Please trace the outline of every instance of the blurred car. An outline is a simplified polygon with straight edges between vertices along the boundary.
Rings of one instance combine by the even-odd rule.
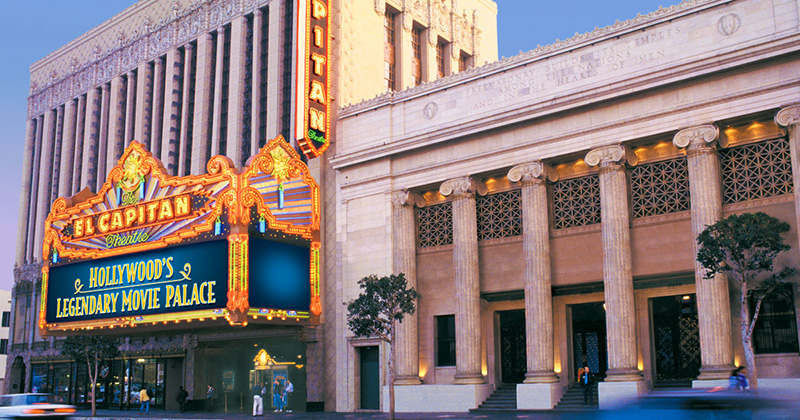
[[[601,418],[606,419],[623,420],[627,419],[644,420],[666,419],[673,420],[702,420],[714,419],[737,420],[785,420],[798,418],[798,408],[795,401],[776,398],[764,393],[755,393],[734,391],[722,388],[692,390],[656,392],[640,397],[630,404],[614,410],[605,410]]]
[[[0,395],[0,418],[25,418],[48,419],[65,419],[74,415],[76,408],[71,405],[56,403],[54,395],[41,393],[30,393],[28,394],[18,394]]]

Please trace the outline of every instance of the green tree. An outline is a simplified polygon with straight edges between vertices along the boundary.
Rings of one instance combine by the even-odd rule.
[[[101,361],[115,357],[119,352],[116,340],[105,336],[71,336],[66,338],[61,350],[62,355],[71,357],[78,363],[86,363],[91,381],[91,399],[92,417],[96,416],[96,388],[100,364]]]
[[[404,273],[399,274],[381,277],[370,275],[358,281],[359,288],[363,289],[359,296],[347,304],[347,322],[349,327],[357,337],[376,337],[389,344],[390,350],[388,363],[389,371],[390,419],[395,420],[395,397],[394,388],[395,366],[395,341],[397,325],[402,322],[406,315],[413,315],[416,310],[416,300],[422,296],[413,288],[409,288]]]
[[[763,299],[781,285],[782,280],[794,274],[796,270],[792,267],[784,267],[776,272],[774,268],[774,261],[777,255],[792,248],[783,241],[782,234],[788,232],[790,228],[788,224],[764,213],[760,212],[729,216],[708,227],[698,235],[697,241],[699,246],[697,260],[706,269],[704,276],[707,280],[721,273],[740,286],[740,327],[746,362],[749,371],[751,389],[757,389],[757,371],[752,341],[752,336]],[[750,299],[756,302],[752,314],[750,314]]]

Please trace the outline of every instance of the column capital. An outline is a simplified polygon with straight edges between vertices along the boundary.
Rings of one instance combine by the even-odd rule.
[[[439,192],[446,197],[452,194],[455,196],[466,195],[473,195],[477,193],[483,196],[487,194],[488,190],[485,184],[481,181],[469,176],[455,178],[444,182],[440,187]]]
[[[717,126],[713,124],[708,124],[688,128],[680,130],[673,138],[673,144],[679,148],[685,148],[689,146],[693,146],[695,147],[713,144],[719,137],[719,130]]]
[[[103,93],[107,93],[108,92],[110,88],[108,83],[103,83],[101,86],[101,91],[102,89]]]
[[[551,167],[545,164],[541,161],[536,161],[528,163],[522,164],[513,167],[508,173],[507,178],[512,182],[521,182],[526,183],[538,179],[547,180],[554,182],[558,180],[558,173]]]
[[[777,125],[782,126],[788,127],[792,125],[796,125],[800,124],[800,103],[797,103],[785,106],[777,113],[775,117],[775,121]]]
[[[263,12],[258,8],[256,8],[254,12],[254,16],[256,17],[260,17],[261,16]]]
[[[155,64],[160,65],[162,65],[164,60],[163,60],[162,56],[160,56],[155,59]]]
[[[597,166],[604,167],[616,164],[622,165],[627,162],[630,165],[634,165],[638,162],[638,158],[626,145],[617,144],[615,145],[603,146],[592,150],[588,152],[585,158],[585,162],[589,167]]]
[[[413,207],[422,207],[426,204],[426,200],[420,195],[416,193],[410,191],[404,190],[401,190],[392,192],[391,197],[392,202],[393,206],[398,207],[408,206]]]
[[[185,43],[184,49],[185,47],[185,51],[190,52],[194,49],[194,45],[190,42],[186,44]]]

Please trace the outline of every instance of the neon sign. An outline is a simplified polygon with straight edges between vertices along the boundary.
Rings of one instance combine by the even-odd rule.
[[[126,150],[97,195],[85,189],[72,197],[56,199],[45,223],[43,254],[44,259],[39,328],[42,334],[100,328],[131,327],[184,322],[225,319],[232,325],[246,326],[250,322],[260,323],[298,321],[316,322],[321,312],[318,261],[320,217],[319,188],[297,153],[280,136],[266,144],[245,168],[237,169],[226,156],[214,156],[209,160],[206,174],[175,178],[166,174],[161,163],[135,140]],[[262,263],[270,252],[288,252],[293,258],[272,260],[271,266]],[[292,283],[275,281],[288,273],[292,274]],[[263,299],[262,293],[270,294],[271,299]]]
[[[328,0],[300,0],[298,4],[298,35],[297,44],[298,52],[296,106],[296,125],[295,136],[302,151],[309,158],[319,157],[329,146],[330,140],[329,104],[330,100],[330,37],[329,33],[330,23],[330,9]]]

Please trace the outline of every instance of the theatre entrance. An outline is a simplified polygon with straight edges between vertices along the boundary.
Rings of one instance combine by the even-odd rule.
[[[520,383],[524,381],[527,368],[526,355],[526,337],[525,314],[524,308],[519,310],[501,311],[498,312],[499,329],[499,344],[500,364],[501,382],[513,384]]]
[[[654,360],[653,367],[654,386],[674,387],[679,386],[691,386],[691,381],[697,377],[701,364],[699,338],[699,332],[696,297],[693,293],[688,295],[669,296],[650,299],[650,304],[652,317],[653,351]]]
[[[572,345],[574,368],[573,372],[575,372],[586,363],[598,380],[603,379],[608,366],[607,355],[606,328],[606,316],[603,302],[590,303],[571,305],[572,329]],[[576,381],[577,377],[571,377],[570,381]]]

